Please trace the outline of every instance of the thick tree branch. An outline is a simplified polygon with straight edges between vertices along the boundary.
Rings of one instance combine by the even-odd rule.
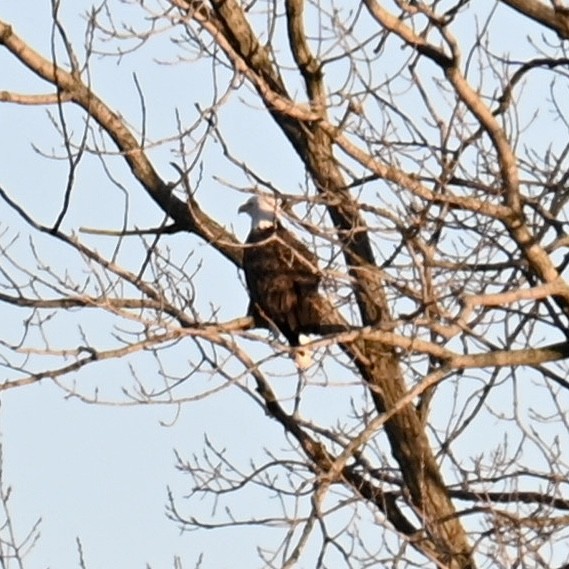
[[[85,85],[77,75],[69,73],[58,67],[35,51],[17,36],[9,25],[0,20],[0,44],[6,48],[21,62],[35,74],[55,86],[61,91],[63,100],[70,100],[80,106],[95,120],[114,142],[124,157],[136,178],[164,212],[171,217],[178,225],[202,238],[233,262],[239,265],[242,257],[241,245],[236,238],[203,212],[196,201],[189,195],[185,203],[172,193],[172,188],[161,179],[139,143],[118,115],[114,112]]]
[[[539,23],[555,32],[561,39],[569,39],[569,9],[558,6],[549,6],[538,0],[499,0],[503,3],[509,6],[518,12],[532,20]]]
[[[214,37],[230,61],[247,66],[246,76],[253,82],[266,107],[288,138],[306,167],[318,191],[323,197],[337,231],[343,254],[354,282],[354,289],[363,325],[376,325],[391,319],[384,291],[381,272],[376,265],[366,225],[357,204],[350,194],[333,152],[334,139],[328,129],[322,128],[321,121],[300,121],[276,109],[273,102],[277,97],[266,97],[272,91],[263,78],[272,77],[272,67],[264,56],[253,58],[249,46],[255,45],[250,25],[244,23],[244,17],[232,0],[228,2],[213,2],[214,12],[223,22],[225,41],[219,41],[219,28],[206,14],[191,12],[205,29],[214,29]],[[465,532],[457,518],[418,415],[412,407],[406,406],[385,425],[393,453],[401,468],[417,511],[424,515],[424,522],[444,545],[439,548],[439,560],[453,568],[473,567]],[[360,372],[369,384],[378,411],[385,412],[392,408],[406,392],[397,354],[391,348],[374,341],[364,340],[357,351],[364,356],[355,360]],[[289,37],[300,33],[298,5],[289,7],[289,15],[294,19],[289,24]],[[299,62],[306,54],[300,45],[293,49]],[[244,36],[237,41],[234,36],[236,30]],[[278,97],[287,96],[283,90],[279,88]],[[318,81],[312,76],[309,81]]]

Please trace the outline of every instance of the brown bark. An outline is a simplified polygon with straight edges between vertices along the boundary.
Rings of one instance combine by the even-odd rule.
[[[292,144],[310,175],[318,191],[324,198],[335,227],[350,274],[354,280],[354,290],[364,325],[380,325],[391,321],[382,283],[381,271],[376,264],[363,219],[356,203],[350,195],[334,156],[334,142],[318,121],[306,122],[293,119],[287,114],[274,109],[261,90],[258,90],[268,110]],[[473,567],[468,540],[449,495],[417,412],[412,406],[407,406],[388,421],[385,427],[390,443],[392,454],[398,463],[408,488],[414,507],[423,520],[430,544],[440,562],[453,569]],[[355,360],[361,374],[369,384],[378,413],[388,412],[407,392],[397,356],[393,348],[374,341],[364,341],[357,346],[362,357]],[[255,40],[254,32],[246,21],[238,4],[233,0],[213,0],[212,5],[214,14],[228,41],[254,74],[267,80],[285,98],[287,94],[268,56]],[[326,119],[323,78],[319,64],[309,51],[302,27],[302,2],[290,0],[286,3],[288,19],[289,43],[298,67],[304,79],[311,108]]]
[[[500,0],[505,4],[527,17],[554,31],[562,39],[569,39],[569,10],[566,8],[549,6],[537,0]]]

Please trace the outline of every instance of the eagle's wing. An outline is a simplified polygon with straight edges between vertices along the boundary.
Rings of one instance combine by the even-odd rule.
[[[251,232],[244,253],[244,269],[251,300],[249,311],[259,325],[271,324],[282,332],[293,346],[299,345],[299,334],[305,332],[315,332],[318,326],[318,318],[313,301],[318,295],[318,287],[321,276],[318,268],[316,255],[280,225],[268,230]]]

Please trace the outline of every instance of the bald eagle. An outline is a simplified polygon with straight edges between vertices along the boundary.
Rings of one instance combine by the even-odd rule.
[[[253,196],[238,209],[239,213],[247,213],[251,218],[251,229],[245,244],[243,258],[243,267],[250,300],[248,314],[254,318],[257,325],[279,330],[295,350],[295,360],[299,368],[304,369],[310,365],[311,357],[307,349],[301,347],[301,334],[318,333],[320,320],[318,310],[320,296],[318,291],[321,275],[318,269],[316,255],[284,228],[279,220],[279,209],[275,200],[268,196]]]

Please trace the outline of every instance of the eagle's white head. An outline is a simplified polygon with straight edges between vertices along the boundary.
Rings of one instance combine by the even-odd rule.
[[[278,219],[279,215],[279,207],[275,198],[268,195],[255,195],[250,198],[242,205],[238,209],[238,213],[247,213],[251,218],[251,225],[252,229],[265,229],[273,226]]]

